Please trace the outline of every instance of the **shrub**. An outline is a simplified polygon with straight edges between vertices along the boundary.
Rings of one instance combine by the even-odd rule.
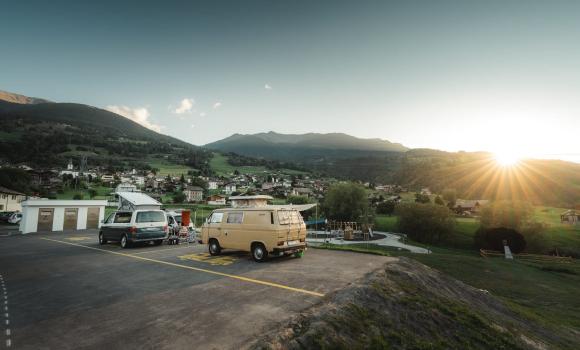
[[[500,227],[498,228],[491,228],[487,229],[482,227],[475,233],[475,242],[477,247],[483,249],[499,251],[504,251],[504,241],[507,241],[507,245],[509,246],[512,253],[521,253],[526,247],[526,241],[523,235],[511,228]]]
[[[176,192],[173,196],[173,202],[176,203],[183,203],[186,199],[186,195],[180,192]]]
[[[397,224],[400,231],[406,234],[415,241],[427,243],[437,243],[447,238],[453,233],[455,226],[455,219],[452,212],[446,207],[434,204],[412,203],[401,204],[397,207],[396,211],[398,218]]]
[[[81,200],[83,199],[83,195],[79,193],[75,193],[77,194],[74,194],[73,199],[76,200]]]
[[[396,203],[393,201],[385,201],[378,204],[376,209],[377,213],[377,214],[392,215],[394,212]]]

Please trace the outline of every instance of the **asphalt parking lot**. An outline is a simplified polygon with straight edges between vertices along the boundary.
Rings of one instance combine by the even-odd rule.
[[[98,245],[96,230],[63,233],[45,233],[0,237],[0,275],[5,294],[2,305],[4,317],[0,326],[1,345],[16,349],[140,348],[179,348],[214,349],[242,348],[265,330],[318,302],[327,294],[350,283],[382,265],[392,258],[344,252],[309,249],[303,258],[274,258],[264,263],[255,263],[248,254],[227,251],[220,257],[209,256],[204,245],[186,245],[138,246],[124,251],[118,244]]]

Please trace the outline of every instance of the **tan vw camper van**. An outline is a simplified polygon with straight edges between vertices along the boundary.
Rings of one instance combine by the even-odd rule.
[[[251,252],[255,261],[262,262],[271,254],[275,255],[294,254],[298,257],[302,255],[306,247],[306,226],[300,213],[297,209],[268,206],[264,207],[242,208],[226,208],[214,210],[201,228],[202,243],[207,244],[210,255],[219,255],[222,249],[231,249]]]

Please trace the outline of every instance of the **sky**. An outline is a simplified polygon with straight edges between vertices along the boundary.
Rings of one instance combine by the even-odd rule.
[[[282,133],[341,132],[364,138],[382,138],[414,148],[422,147],[448,150],[507,152],[522,156],[580,161],[580,1],[468,1],[387,1],[251,1],[30,1],[22,0],[3,3],[0,12],[0,89],[59,102],[78,102],[114,111],[154,130],[201,146],[231,135],[273,131]]]

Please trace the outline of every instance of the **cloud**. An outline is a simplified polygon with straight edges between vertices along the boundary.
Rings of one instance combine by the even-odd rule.
[[[264,87],[266,90],[272,90],[272,88],[267,82]]]
[[[152,123],[149,119],[150,114],[146,107],[142,107],[132,108],[125,106],[117,106],[111,105],[104,108],[109,111],[117,114],[129,119],[147,128],[157,132],[161,132],[162,126]]]
[[[214,102],[213,109],[215,109],[220,108],[222,104],[221,102],[216,102],[215,104]]]
[[[188,98],[184,98],[181,102],[179,106],[175,109],[172,111],[176,114],[180,114],[189,113],[192,111],[194,103],[196,102],[192,99]]]

